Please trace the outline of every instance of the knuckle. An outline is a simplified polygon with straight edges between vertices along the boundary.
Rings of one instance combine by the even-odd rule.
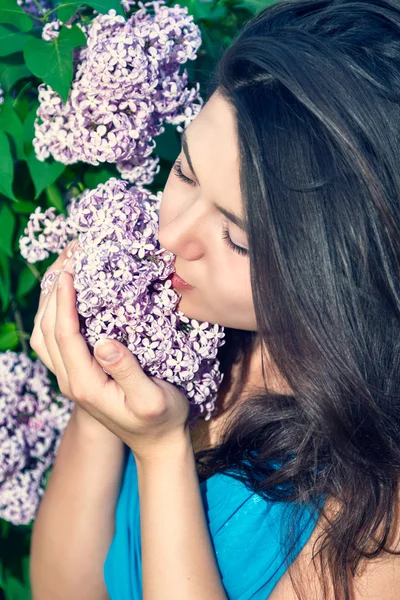
[[[36,352],[37,352],[38,348],[38,341],[36,337],[33,333],[29,340],[30,348]]]
[[[157,419],[161,418],[168,413],[168,406],[163,392],[154,394],[142,408],[142,417],[145,417],[147,419]]]
[[[46,336],[50,333],[51,329],[51,325],[48,319],[45,318],[45,314],[40,321],[40,328],[44,336]]]
[[[70,387],[66,382],[62,381],[58,381],[58,386],[62,395],[67,397],[70,398],[71,398],[72,395]]]
[[[75,381],[70,381],[69,384],[69,389],[71,396],[72,397],[76,399],[81,403],[85,404],[87,401],[83,390],[82,389],[81,385]]]
[[[58,344],[62,344],[65,340],[67,336],[66,335],[64,331],[59,328],[56,328],[55,331],[55,338]]]

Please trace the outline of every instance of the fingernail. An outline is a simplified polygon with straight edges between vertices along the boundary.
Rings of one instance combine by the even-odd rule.
[[[100,340],[96,342],[94,348],[97,356],[103,361],[109,363],[115,362],[121,355],[120,351],[119,351],[111,341],[105,340]]]

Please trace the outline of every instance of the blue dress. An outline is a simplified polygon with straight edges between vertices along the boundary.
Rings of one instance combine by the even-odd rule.
[[[201,495],[214,551],[222,582],[228,598],[232,600],[266,600],[287,568],[284,563],[285,551],[284,542],[281,538],[282,527],[280,519],[286,520],[292,507],[290,503],[268,501],[248,490],[243,483],[225,474],[217,473],[200,484]],[[121,490],[116,509],[115,533],[104,564],[104,579],[110,600],[142,600],[142,573],[140,525],[140,512],[137,471],[133,453],[129,449]],[[293,562],[311,535],[319,515],[312,509],[303,509],[300,516],[297,540],[292,549],[289,562]]]

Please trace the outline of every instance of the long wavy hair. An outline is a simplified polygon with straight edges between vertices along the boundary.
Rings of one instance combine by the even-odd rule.
[[[326,599],[326,578],[334,582],[334,600],[350,600],[350,585],[360,563],[386,552],[397,554],[389,546],[399,492],[400,458],[400,69],[400,3],[396,0],[280,0],[254,17],[223,54],[211,78],[208,96],[217,90],[235,110],[238,132],[241,189],[248,223],[252,291],[258,327],[257,338],[293,391],[287,396],[265,389],[237,403],[228,418],[220,446],[195,454],[202,480],[222,471],[243,481],[249,488],[266,499],[295,506],[287,539],[287,565],[296,535],[296,511],[311,505],[324,516],[324,499],[332,498],[339,510],[329,518],[312,560],[319,559]],[[222,368],[228,375],[231,365],[241,357],[245,359],[255,339],[254,332],[227,329],[226,344],[218,350]],[[233,399],[239,398],[242,390],[240,382]]]

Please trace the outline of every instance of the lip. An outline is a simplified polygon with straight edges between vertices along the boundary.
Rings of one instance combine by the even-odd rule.
[[[171,279],[172,285],[174,288],[181,289],[193,289],[193,287],[184,280],[183,280],[176,272],[172,274]]]

